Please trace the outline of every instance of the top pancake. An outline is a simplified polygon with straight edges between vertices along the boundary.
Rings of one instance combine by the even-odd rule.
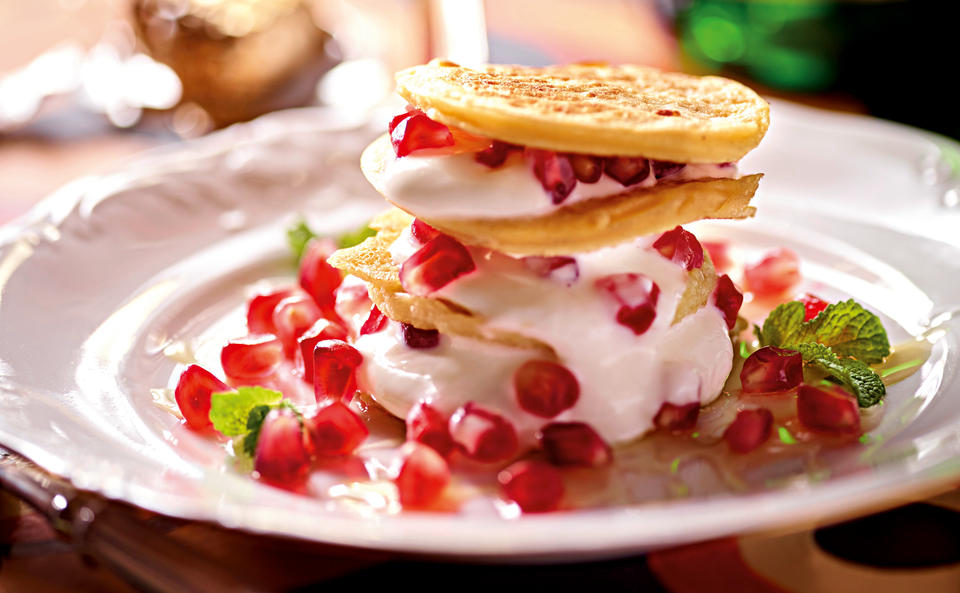
[[[713,76],[700,77],[632,65],[571,65],[540,68],[505,65],[488,65],[476,68],[463,67],[448,61],[435,61],[397,73],[398,94],[439,122],[510,143],[550,150],[610,156],[641,156],[659,160],[688,163],[716,163],[737,161],[760,142],[769,125],[769,105],[749,88],[731,80]]]

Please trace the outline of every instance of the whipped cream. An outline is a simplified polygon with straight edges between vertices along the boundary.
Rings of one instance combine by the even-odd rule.
[[[595,183],[577,183],[572,192],[561,205],[555,205],[532,172],[531,168],[520,153],[512,153],[502,166],[492,169],[476,162],[472,153],[443,156],[409,156],[398,158],[390,152],[384,171],[383,193],[388,200],[403,209],[425,218],[508,218],[543,215],[564,206],[593,198],[613,195],[635,187],[650,187],[658,182],[651,171],[646,179],[627,188],[615,180],[604,175]],[[738,174],[736,164],[688,164],[681,170],[665,179],[669,181],[684,181],[707,178],[735,178]]]

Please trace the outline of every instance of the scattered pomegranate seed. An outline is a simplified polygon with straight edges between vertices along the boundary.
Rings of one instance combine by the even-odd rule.
[[[715,269],[719,272],[724,272],[730,269],[733,263],[729,253],[729,246],[727,242],[723,241],[704,241],[700,244],[708,253]]]
[[[426,402],[420,402],[411,409],[406,418],[406,438],[426,445],[434,449],[442,456],[447,457],[455,446],[450,433],[447,418],[435,408]]]
[[[521,259],[526,268],[541,277],[548,277],[562,283],[569,287],[579,279],[579,267],[575,258],[566,256],[528,256]]]
[[[310,467],[310,454],[300,418],[289,408],[277,408],[269,412],[265,418],[261,427],[254,458],[254,468],[261,479],[282,487],[295,487],[305,479]]]
[[[656,307],[660,292],[657,284],[644,274],[628,273],[605,276],[596,280],[597,288],[608,291],[621,306],[617,311],[616,318],[617,322],[632,330],[637,335],[641,335],[649,329],[656,317]]]
[[[369,431],[362,419],[341,401],[332,401],[316,410],[313,415],[306,418],[304,422],[306,427],[312,452],[319,457],[339,456],[351,454],[369,435]]]
[[[830,434],[856,435],[860,433],[860,419],[859,408],[855,397],[839,386],[831,386],[825,389],[802,384],[798,391],[797,405],[799,421],[807,428],[813,431]]]
[[[416,151],[432,148],[439,148],[453,146],[455,142],[454,137],[450,129],[446,126],[429,118],[421,110],[413,110],[395,117],[391,121],[389,127],[391,142],[397,157],[404,157]]]
[[[648,160],[644,158],[616,157],[609,157],[605,159],[604,168],[604,173],[619,182],[625,187],[644,181],[649,176],[650,170],[650,165]]]
[[[368,312],[371,307],[371,302],[366,284],[361,282],[351,283],[344,282],[336,291],[336,302],[334,308],[334,312],[340,319],[352,319],[355,317]]]
[[[577,180],[584,183],[593,183],[598,182],[603,173],[604,163],[603,158],[594,156],[578,154],[568,154],[567,157],[573,169],[574,174]]]
[[[282,300],[297,293],[299,289],[291,288],[284,288],[269,293],[256,295],[249,300],[247,312],[247,321],[248,333],[254,334],[265,333],[277,333],[272,317],[276,305]]]
[[[419,219],[415,219],[411,225],[411,235],[421,244],[425,244],[440,235],[439,231]]]
[[[800,282],[801,278],[799,269],[800,265],[798,256],[791,250],[784,248],[779,248],[769,252],[758,262],[744,268],[745,282],[748,289],[760,298],[780,295]]]
[[[662,234],[653,244],[654,249],[660,252],[663,257],[676,263],[685,271],[702,267],[704,257],[703,248],[695,236],[678,225],[673,229]]]
[[[321,312],[312,298],[306,294],[297,294],[283,299],[276,305],[272,317],[273,324],[276,328],[276,334],[283,344],[285,356],[289,359],[293,358],[298,349],[298,340],[302,334],[312,327],[321,317]]]
[[[477,162],[491,168],[497,168],[503,165],[512,150],[523,150],[518,146],[503,142],[494,140],[489,147],[476,153],[474,157]]]
[[[408,347],[415,349],[429,349],[438,346],[440,337],[438,330],[434,329],[420,329],[405,323],[401,323],[401,331],[404,342]]]
[[[565,201],[576,185],[577,180],[569,160],[564,156],[552,151],[528,148],[523,151],[532,164],[534,174],[550,197],[553,204],[560,204]]]
[[[215,392],[231,391],[230,387],[208,371],[196,364],[192,364],[186,368],[179,378],[175,391],[175,398],[187,424],[190,428],[198,430],[203,429],[212,425],[209,416],[211,405],[211,395]]]
[[[331,239],[313,239],[308,244],[300,263],[299,276],[299,284],[314,300],[321,309],[326,310],[333,307],[336,297],[335,292],[342,282],[342,276],[339,270],[327,263],[327,258],[337,248]]]
[[[373,305],[367,318],[362,325],[359,332],[361,336],[369,334],[377,333],[384,330],[387,327],[388,319],[379,309],[376,305]]]
[[[517,369],[513,376],[514,391],[519,406],[528,413],[545,418],[552,418],[575,405],[579,397],[580,390],[578,381],[571,371],[564,366],[548,360],[528,360]]]
[[[829,303],[810,293],[803,294],[799,300],[804,304],[805,310],[804,320],[809,321],[817,317],[829,304]]]
[[[452,415],[449,421],[449,431],[452,439],[469,458],[483,462],[492,462],[503,461],[512,457],[517,453],[519,446],[518,438],[512,423],[499,414],[474,402],[468,402]]]
[[[771,346],[765,346],[750,354],[744,363],[740,376],[743,393],[766,393],[781,392],[796,388],[803,380],[802,364],[802,357],[798,351],[783,349]]]
[[[221,363],[227,377],[238,380],[263,378],[271,374],[281,362],[283,355],[283,345],[276,336],[269,334],[257,334],[229,341],[221,351]]]
[[[612,462],[613,454],[611,447],[604,440],[592,427],[585,423],[579,422],[554,422],[544,426],[537,436],[540,445],[552,464],[562,466],[597,467],[607,465]]]
[[[732,329],[736,323],[739,311],[743,301],[743,294],[736,287],[728,275],[724,274],[718,278],[718,282],[713,295],[715,304],[723,315],[729,329]]]
[[[699,402],[693,402],[686,404],[680,405],[664,402],[661,406],[654,418],[654,426],[661,430],[680,431],[693,429],[696,425],[700,410],[700,406]]]
[[[349,401],[355,395],[357,368],[363,363],[363,356],[357,349],[344,341],[335,339],[316,342],[313,353],[314,367],[313,385],[317,402],[328,400],[342,400]]]
[[[314,373],[314,353],[317,343],[326,340],[338,340],[345,341],[348,336],[347,330],[340,324],[321,317],[305,332],[298,339],[298,350],[297,365],[302,370],[304,380],[313,385]]]
[[[450,471],[445,459],[432,448],[412,442],[404,444],[403,461],[395,481],[399,494],[399,499],[402,506],[406,508],[419,508],[428,507],[438,500],[450,481]]]
[[[740,454],[748,453],[754,450],[768,440],[772,433],[773,415],[770,410],[764,408],[740,410],[733,421],[725,430],[723,437],[732,452]]]
[[[476,266],[468,250],[460,243],[451,237],[441,234],[431,240],[401,264],[399,277],[405,291],[416,296],[427,296],[458,278],[475,270]]]
[[[525,512],[547,512],[557,509],[564,495],[564,485],[561,473],[554,467],[544,462],[533,460],[518,461],[497,474],[497,478],[504,496],[517,504]]]
[[[655,160],[651,162],[651,167],[656,178],[661,179],[672,176],[680,172],[686,165],[682,163],[677,163],[665,161],[657,161]]]

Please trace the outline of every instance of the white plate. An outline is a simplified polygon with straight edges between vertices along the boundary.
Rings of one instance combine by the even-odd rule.
[[[25,218],[0,230],[0,441],[79,486],[159,512],[251,530],[355,546],[462,557],[563,559],[608,556],[749,531],[812,523],[860,513],[948,487],[960,480],[960,399],[957,320],[948,321],[921,373],[891,390],[882,423],[872,433],[872,444],[830,459],[829,474],[798,474],[774,487],[740,495],[727,494],[511,519],[480,510],[452,514],[387,513],[290,494],[255,482],[224,467],[222,448],[179,427],[175,418],[152,403],[151,389],[169,386],[177,364],[164,349],[182,338],[212,349],[202,338],[229,330],[251,282],[289,275],[283,230],[299,211],[310,211],[314,223],[329,231],[353,227],[383,206],[357,172],[357,152],[377,131],[333,126],[328,117],[312,109],[279,114],[134,162],[118,173],[79,180],[43,202]],[[761,214],[750,222],[708,226],[703,232],[723,231],[748,248],[793,247],[803,256],[806,278],[829,296],[851,295],[882,315],[895,342],[922,331],[929,319],[960,304],[960,212],[955,208],[957,145],[945,139],[892,124],[776,103],[769,136],[742,168],[766,172],[757,201]]]

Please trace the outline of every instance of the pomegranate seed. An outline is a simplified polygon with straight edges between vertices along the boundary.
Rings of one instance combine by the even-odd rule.
[[[348,336],[347,330],[340,324],[321,317],[305,332],[298,338],[298,367],[302,369],[304,380],[313,385],[314,377],[314,351],[318,342],[328,340],[338,340],[345,341]]]
[[[562,466],[597,467],[607,465],[612,462],[613,456],[612,449],[594,429],[586,423],[578,422],[556,422],[545,425],[538,434],[538,441],[552,464]]]
[[[404,120],[411,116],[416,109],[408,105],[405,112],[397,115],[392,118],[388,125],[388,132],[391,136],[398,125]]]
[[[796,387],[802,382],[802,357],[798,351],[783,349],[771,346],[766,346],[752,353],[746,360],[740,373],[740,377],[743,393],[767,393],[787,391]]]
[[[479,151],[474,155],[474,159],[479,163],[491,168],[497,168],[503,165],[512,150],[522,150],[518,146],[503,142],[494,140],[490,146],[484,150]]]
[[[458,278],[475,270],[476,266],[468,250],[461,244],[451,237],[441,234],[431,240],[407,259],[401,266],[399,277],[405,291],[416,296],[427,296]]]
[[[256,295],[249,300],[247,314],[247,323],[248,333],[254,334],[263,333],[276,333],[276,328],[274,325],[272,317],[276,305],[282,300],[297,293],[299,290],[292,288],[285,288],[268,293]]]
[[[283,354],[283,345],[276,336],[269,334],[260,334],[229,341],[221,351],[221,363],[227,377],[238,380],[263,378],[271,374],[281,362]]]
[[[261,479],[283,487],[294,487],[305,479],[310,466],[310,456],[307,442],[300,420],[295,412],[287,408],[277,408],[269,412],[265,418],[260,430],[254,458],[254,468]]]
[[[665,161],[657,161],[655,160],[651,162],[651,167],[656,178],[661,179],[672,176],[680,172],[685,166],[685,164]]]
[[[552,151],[526,148],[524,153],[532,163],[534,174],[550,197],[553,204],[561,204],[572,192],[577,182],[572,166],[567,158]]]
[[[743,301],[743,295],[736,287],[728,275],[724,274],[718,278],[717,285],[714,292],[714,303],[721,312],[729,329],[732,329],[736,323],[739,311]]]
[[[420,402],[411,409],[406,418],[406,438],[426,445],[434,449],[442,456],[447,457],[455,445],[449,432],[448,419],[435,408],[426,402]]]
[[[723,437],[732,452],[740,454],[749,453],[767,441],[771,435],[773,423],[773,415],[770,410],[764,408],[741,410],[724,432]]]
[[[359,336],[381,332],[387,327],[388,319],[379,309],[376,305],[373,305],[367,318],[362,325],[359,332]]]
[[[680,265],[683,270],[687,271],[702,267],[703,261],[703,248],[695,236],[678,225],[674,229],[664,233],[653,243],[653,247],[666,258]]]
[[[579,267],[575,258],[566,256],[528,256],[521,259],[526,268],[541,277],[548,277],[560,282],[566,286],[570,286],[579,279]]]
[[[499,473],[497,477],[504,497],[516,503],[525,512],[547,512],[557,509],[564,495],[564,485],[561,473],[554,467],[544,462],[533,460],[527,460],[514,463]]]
[[[308,244],[300,263],[299,276],[299,284],[314,300],[319,307],[325,310],[333,307],[336,297],[335,292],[342,282],[341,272],[326,262],[329,255],[336,249],[336,245],[330,240],[320,239],[313,239]]]
[[[215,392],[231,391],[230,387],[208,371],[196,364],[192,364],[186,368],[179,378],[175,391],[175,398],[180,410],[183,415],[187,425],[191,428],[199,430],[213,425],[209,418],[211,404],[211,395]]]
[[[304,419],[312,451],[316,456],[323,457],[349,455],[368,437],[369,431],[362,419],[341,401],[333,401],[320,408],[311,416]]]
[[[276,305],[272,317],[273,324],[276,328],[276,334],[283,344],[285,357],[292,359],[296,353],[298,340],[303,333],[312,327],[321,316],[321,312],[311,297],[305,294],[298,294],[283,299]]]
[[[809,321],[817,317],[829,304],[829,303],[810,293],[805,293],[799,300],[804,304],[805,310],[804,320]]]
[[[396,117],[389,123],[391,142],[397,157],[404,157],[416,151],[432,148],[439,148],[453,146],[455,142],[451,130],[446,126],[427,117],[422,111],[414,110]]]
[[[841,387],[837,386],[832,386],[822,389],[808,385],[801,385],[798,390],[797,405],[799,421],[807,428],[813,431],[822,433],[855,435],[860,433],[860,418],[859,409],[856,399]]]
[[[404,444],[403,461],[395,481],[398,490],[401,506],[408,508],[421,508],[429,506],[438,500],[450,481],[450,471],[445,459],[432,448],[412,442]]]
[[[746,285],[750,291],[759,297],[766,297],[779,295],[796,285],[801,279],[799,268],[800,264],[798,256],[792,251],[784,248],[780,248],[767,253],[759,262],[745,267],[744,272]]]
[[[341,319],[351,319],[369,311],[371,306],[368,290],[365,283],[352,283],[343,283],[336,292],[336,300],[334,311]]]
[[[419,219],[415,219],[411,225],[411,235],[421,244],[425,244],[440,235],[439,231]]]
[[[604,168],[604,173],[619,182],[625,187],[644,181],[649,176],[650,170],[649,160],[642,158],[616,157],[609,157],[605,159]]]
[[[654,426],[658,429],[663,430],[678,431],[689,430],[695,427],[700,411],[700,403],[696,402],[680,405],[665,402],[661,406],[654,418]]]
[[[519,446],[517,434],[512,424],[502,416],[473,402],[468,402],[452,415],[449,421],[449,431],[452,439],[469,458],[483,462],[494,462],[509,459],[517,453]]]
[[[313,383],[315,395],[317,402],[332,399],[340,399],[348,401],[353,397],[356,391],[356,380],[357,368],[363,363],[363,356],[358,350],[344,341],[335,339],[316,342],[313,353],[314,367]]]
[[[600,157],[578,154],[568,154],[567,157],[573,169],[574,174],[577,180],[584,183],[594,183],[598,181],[603,173],[604,160]]]
[[[429,349],[438,346],[440,337],[438,330],[434,329],[420,329],[405,323],[401,323],[401,331],[404,342],[408,347],[415,349]]]
[[[733,263],[729,255],[729,244],[723,241],[705,241],[701,243],[703,248],[708,252],[714,267],[718,272],[728,271]]]
[[[580,388],[576,377],[565,366],[546,360],[528,360],[517,369],[513,376],[514,391],[519,406],[528,413],[545,418],[552,418],[575,405],[579,397]]]
[[[596,286],[610,293],[620,305],[616,315],[617,322],[633,331],[637,335],[641,335],[649,329],[656,317],[656,307],[659,296],[659,287],[653,280],[642,274],[628,273],[605,276],[596,280]]]

